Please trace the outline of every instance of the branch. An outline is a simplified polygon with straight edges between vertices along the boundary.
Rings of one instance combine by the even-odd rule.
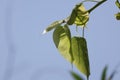
[[[103,0],[99,2],[94,6],[90,9],[88,10],[89,14],[91,12],[96,8],[106,1],[108,0]]]

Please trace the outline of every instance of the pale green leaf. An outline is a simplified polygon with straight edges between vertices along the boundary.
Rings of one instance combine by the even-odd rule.
[[[89,19],[89,14],[82,3],[81,3],[77,5],[76,5],[71,14],[68,21],[67,22],[68,25],[76,24],[74,25],[79,26],[85,27],[85,26]]]
[[[79,26],[85,27],[85,26],[89,19],[89,14],[82,3],[81,3],[77,5],[76,6],[76,10],[77,14],[75,22],[76,25]]]
[[[59,20],[61,21],[56,21],[49,25],[43,32],[44,35],[46,33],[59,26],[63,23],[63,20]]]
[[[85,27],[85,26],[89,19],[89,14],[82,3],[81,3],[77,5],[76,5],[71,14],[68,21],[67,20],[67,24],[71,25],[74,24],[77,26]]]
[[[79,70],[81,72],[87,76],[87,78],[89,78],[90,72],[89,62],[88,55],[87,44],[85,39],[81,37],[74,37],[71,39],[72,45],[72,50],[74,61],[73,63]]]
[[[56,27],[56,29],[54,31],[53,36],[53,40],[57,48],[62,56],[69,61],[72,62],[73,60],[71,49],[71,34],[69,29],[67,25],[63,26],[65,27],[61,26]]]

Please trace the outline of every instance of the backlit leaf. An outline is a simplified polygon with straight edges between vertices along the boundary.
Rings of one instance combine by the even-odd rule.
[[[76,5],[72,12],[70,17],[67,23],[70,25],[75,24],[76,26],[80,26],[85,27],[85,26],[89,19],[89,14],[82,3],[81,3],[77,5]]]
[[[89,78],[90,72],[89,62],[88,55],[87,44],[85,39],[81,37],[74,37],[71,39],[72,45],[72,50],[74,61],[73,63],[80,71],[81,72],[87,76],[87,78]]]
[[[69,61],[72,62],[73,60],[71,49],[71,34],[69,29],[67,25],[63,26],[65,27],[61,26],[56,27],[56,29],[54,31],[53,36],[53,40],[57,48],[63,57]]]
[[[78,5],[76,5],[77,16],[76,17],[75,24],[78,26],[83,26],[84,27],[88,21],[89,19],[89,14],[82,3]]]

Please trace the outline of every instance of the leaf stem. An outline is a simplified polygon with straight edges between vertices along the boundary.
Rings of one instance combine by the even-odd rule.
[[[99,2],[94,6],[90,9],[88,10],[89,14],[91,12],[100,5],[106,1],[108,0],[103,0]]]
[[[100,2],[96,0],[85,0],[83,2],[82,0],[82,4],[84,2]]]
[[[89,77],[87,77],[87,80],[89,80]]]
[[[82,36],[84,39],[84,28],[83,26]]]

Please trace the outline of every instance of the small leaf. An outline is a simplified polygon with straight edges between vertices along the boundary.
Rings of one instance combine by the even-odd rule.
[[[120,20],[120,12],[117,12],[119,13],[115,14],[116,19],[119,20]]]
[[[78,26],[83,26],[84,27],[88,21],[89,19],[89,14],[82,3],[81,3],[77,5],[76,5],[71,14],[68,21],[67,22],[68,25],[76,24],[74,25]]]
[[[116,5],[120,10],[120,2],[117,0],[116,1],[115,3]]]
[[[87,78],[89,78],[90,72],[89,62],[88,55],[87,44],[85,39],[81,37],[74,37],[71,39],[72,45],[72,50],[73,54],[74,62],[73,61],[74,65],[78,68],[79,71],[80,69],[80,73],[81,72],[87,76]]]
[[[61,21],[56,21],[49,25],[43,32],[43,34],[44,34],[50,31],[56,27],[60,26],[63,22],[63,20],[59,20]]]
[[[71,49],[71,34],[69,29],[67,25],[63,26],[65,27],[61,26],[56,27],[56,29],[54,31],[53,36],[53,40],[58,50],[64,58],[72,63],[73,61],[73,59]]]
[[[82,77],[74,72],[71,72],[71,74],[74,79],[75,80],[84,80]]]
[[[106,65],[105,68],[104,68],[102,73],[101,80],[106,80],[107,75],[107,71],[108,67]]]
[[[83,26],[84,27],[88,21],[89,19],[89,14],[82,3],[81,3],[77,5],[76,4],[76,8],[77,14],[75,22],[76,26]]]

